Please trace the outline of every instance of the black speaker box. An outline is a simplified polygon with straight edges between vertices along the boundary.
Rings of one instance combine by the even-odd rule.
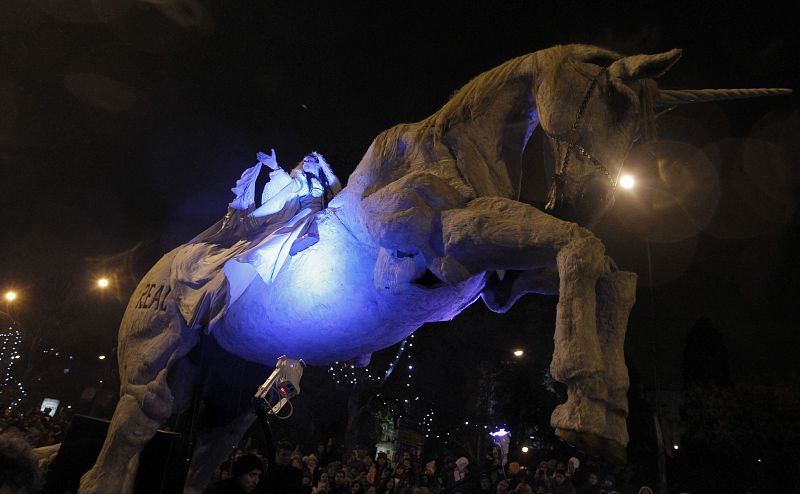
[[[46,484],[43,492],[49,494],[62,494],[77,493],[80,477],[92,467],[102,447],[110,421],[81,415],[75,415],[72,420],[56,457],[49,466],[46,476]],[[139,494],[178,494],[182,492],[184,472],[178,455],[180,434],[166,431],[158,431],[140,454],[139,467],[136,479],[134,493]]]

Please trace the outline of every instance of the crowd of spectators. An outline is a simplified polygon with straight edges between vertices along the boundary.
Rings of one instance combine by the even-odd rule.
[[[326,443],[319,443],[315,449],[296,447],[287,442],[278,442],[268,462],[259,448],[237,449],[216,473],[212,484],[205,492],[209,494],[272,493],[289,494],[438,494],[442,493],[465,494],[618,494],[613,475],[581,466],[577,458],[563,459],[546,459],[528,466],[512,463],[500,469],[497,451],[488,447],[483,457],[477,460],[462,456],[447,454],[434,458],[422,459],[409,452],[370,452],[364,447],[345,452],[332,438]],[[0,488],[6,481],[22,485],[20,480],[9,473],[19,471],[19,465],[28,463],[30,458],[41,461],[35,452],[51,448],[57,449],[69,424],[61,414],[52,419],[47,411],[32,410],[25,414],[15,413],[7,408],[0,420],[0,453],[23,463],[8,463],[16,467],[0,471]],[[644,486],[638,489],[621,491],[627,493],[652,494],[652,490]],[[29,486],[39,485],[40,477],[25,480]]]
[[[0,423],[0,432],[13,434],[24,437],[32,448],[36,448],[54,445],[61,443],[68,424],[68,417],[62,413],[57,414],[51,418],[50,409],[41,410],[34,408],[25,413],[21,413],[15,408],[4,408]]]
[[[577,457],[564,462],[553,459],[539,462],[534,469],[512,463],[501,469],[494,449],[489,449],[480,461],[474,462],[464,456],[444,455],[437,459],[422,460],[409,453],[390,453],[379,451],[374,456],[361,447],[342,455],[334,440],[327,443],[320,443],[314,451],[305,451],[286,442],[276,444],[274,456],[268,463],[259,449],[236,450],[218,471],[214,483],[206,492],[210,494],[221,494],[246,492],[295,494],[437,494],[441,493],[466,494],[501,494],[512,493],[535,494],[617,494],[614,476],[595,470],[581,469]],[[653,492],[644,485],[640,490],[629,491],[644,494]]]

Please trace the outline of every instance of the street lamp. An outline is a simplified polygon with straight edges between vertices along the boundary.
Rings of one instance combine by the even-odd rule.
[[[625,189],[631,189],[634,187],[635,183],[633,176],[629,175],[625,175],[620,178],[619,183],[620,186]]]
[[[513,355],[516,357],[522,357],[524,354],[524,350],[520,349],[517,349],[513,351]]]
[[[108,287],[110,283],[108,278],[102,277],[97,280],[97,283],[98,287],[102,288],[106,288]]]
[[[14,290],[10,290],[6,292],[4,296],[7,302],[12,302],[17,299],[17,294]]]

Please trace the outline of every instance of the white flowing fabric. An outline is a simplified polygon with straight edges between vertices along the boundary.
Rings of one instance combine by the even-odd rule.
[[[286,201],[282,203],[281,213],[290,211],[294,213],[285,224],[249,247],[246,251],[226,262],[224,268],[230,287],[230,303],[234,302],[254,278],[257,273],[265,283],[272,283],[289,257],[291,246],[298,237],[307,231],[307,227],[317,213],[322,209],[324,189],[316,178],[311,179],[312,185],[309,191],[307,179],[299,173],[274,199],[279,199],[281,194],[286,194]]]
[[[256,180],[263,165],[260,161],[254,166],[245,170],[237,181],[236,185],[231,190],[237,197],[229,204],[232,208],[240,210],[246,210],[254,204],[255,200],[255,194]],[[280,168],[271,171],[269,175],[270,179],[264,188],[262,195],[262,203],[266,202],[272,197],[276,196],[291,180],[290,175]]]
[[[175,294],[180,311],[189,326],[207,325],[209,332],[214,324],[258,275],[267,283],[272,282],[289,257],[289,252],[293,241],[305,231],[317,212],[322,209],[323,186],[313,177],[311,191],[304,173],[298,173],[293,177],[281,169],[273,171],[262,195],[264,204],[272,213],[262,218],[248,217],[254,208],[255,183],[262,163],[246,170],[232,190],[237,196],[230,204],[233,214],[229,211],[228,225],[220,221],[188,244],[179,247],[171,269],[171,287]]]

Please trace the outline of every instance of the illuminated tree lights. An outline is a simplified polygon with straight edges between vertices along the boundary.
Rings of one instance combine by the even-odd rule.
[[[11,322],[0,334],[0,372],[3,372],[3,377],[1,394],[11,398],[8,407],[11,408],[16,406],[25,397],[27,393],[20,381],[15,378],[13,370],[14,363],[21,357],[18,350],[22,342],[22,332],[16,328],[15,322]]]
[[[338,361],[328,366],[328,375],[337,386],[353,386],[362,382],[373,382],[383,384],[396,372],[396,379],[404,379],[405,382],[399,382],[393,396],[388,396],[382,386],[376,395],[385,412],[395,419],[406,418],[419,423],[425,438],[441,441],[445,446],[457,446],[465,441],[460,441],[455,438],[472,434],[483,435],[499,427],[509,427],[504,423],[489,423],[482,420],[467,420],[456,412],[427,401],[419,396],[413,385],[412,378],[416,369],[413,356],[414,341],[415,335],[413,334],[401,342],[394,357],[384,370],[371,369],[372,365],[365,367],[357,367],[354,361]],[[439,423],[434,423],[434,415],[440,418]],[[412,414],[412,404],[416,412]],[[436,415],[435,409],[441,413]],[[447,418],[439,416],[443,413]]]

